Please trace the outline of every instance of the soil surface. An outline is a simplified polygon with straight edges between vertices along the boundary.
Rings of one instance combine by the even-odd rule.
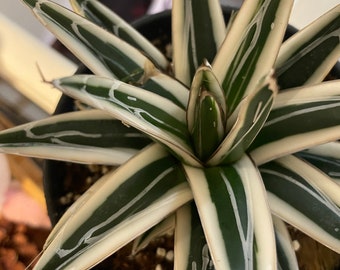
[[[28,226],[24,224],[20,224],[11,222],[0,216],[0,270],[17,270],[32,269],[33,264],[30,264],[37,258],[50,231],[46,229],[33,228]]]

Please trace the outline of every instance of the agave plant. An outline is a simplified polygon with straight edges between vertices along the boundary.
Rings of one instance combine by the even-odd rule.
[[[333,9],[283,43],[293,0],[247,0],[226,26],[218,0],[174,0],[172,12],[172,59],[168,60],[150,43],[128,24],[96,0],[71,0],[74,12],[47,0],[23,0],[45,26],[79,58],[94,73],[74,75],[49,82],[66,94],[88,105],[84,110],[62,114],[3,131],[0,136],[0,146],[3,152],[81,163],[109,164],[118,167],[106,174],[70,207],[55,227],[47,241],[35,269],[89,269],[134,239],[134,253],[166,230],[175,230],[175,269],[298,269],[297,262],[284,221],[292,225],[333,250],[340,252],[340,188],[338,184],[340,167],[340,80],[323,81],[340,56],[340,5]]]

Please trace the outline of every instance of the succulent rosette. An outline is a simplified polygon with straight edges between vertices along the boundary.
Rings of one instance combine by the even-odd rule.
[[[153,238],[173,229],[175,236],[175,269],[285,269],[298,269],[297,262],[284,221],[288,223],[330,248],[340,253],[340,188],[338,182],[340,175],[340,84],[338,80],[324,81],[340,56],[340,5],[334,8],[283,43],[293,0],[247,0],[226,25],[219,0],[174,0],[172,11],[172,59],[168,59],[132,27],[96,0],[71,0],[74,12],[48,0],[23,0],[43,24],[90,69],[93,74],[77,74],[50,82],[64,93],[90,106],[83,110],[61,114],[0,132],[0,147],[3,152],[81,163],[114,165],[118,168],[107,173],[68,209],[50,235],[36,269],[88,269],[133,240],[135,253]]]

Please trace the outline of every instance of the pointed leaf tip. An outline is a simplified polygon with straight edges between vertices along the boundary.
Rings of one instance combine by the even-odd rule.
[[[209,63],[205,60],[203,65],[198,70],[195,75],[190,92],[187,114],[187,120],[188,128],[192,138],[196,154],[203,160],[207,159],[216,149],[223,139],[225,135],[226,119],[226,104],[222,90],[217,80],[212,71]]]

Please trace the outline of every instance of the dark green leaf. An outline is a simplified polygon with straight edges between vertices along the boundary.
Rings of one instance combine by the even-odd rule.
[[[122,245],[126,244],[143,232],[155,225],[180,206],[193,199],[182,170],[178,165],[178,161],[169,155],[157,144],[145,150],[115,171],[103,177],[102,182],[96,190],[91,190],[86,200],[81,200],[81,204],[71,210],[69,217],[54,235],[46,249],[43,256],[36,267],[40,269],[60,269],[65,267],[81,269],[87,269],[114,252]]]
[[[172,11],[172,29],[174,29],[172,35],[173,51],[173,57],[175,76],[178,79],[186,85],[190,85],[196,71],[205,58],[210,62],[211,62],[223,40],[225,35],[225,25],[222,12],[219,1],[215,0],[211,0],[207,1],[203,0],[196,0],[194,1],[186,0],[184,1],[174,1]]]
[[[168,147],[177,154],[180,159],[195,165],[199,164],[197,159],[192,152],[186,122],[186,114],[184,110],[170,101],[156,94],[116,80],[92,75],[76,75],[53,81],[54,85],[68,95],[80,100],[85,103],[96,108],[101,109],[111,114],[125,123],[134,127],[145,133]]]
[[[79,58],[90,70],[96,74],[111,77],[115,77],[127,82],[138,82],[144,74],[144,66],[151,63],[141,52],[131,46],[95,24],[65,8],[50,1],[36,0],[33,8],[32,1],[26,2],[32,9],[36,15],[55,36]]]
[[[318,188],[307,178],[302,175],[303,172],[299,172],[290,168],[279,160],[278,162],[271,162],[261,166],[260,171],[266,188],[269,193],[270,205],[274,213],[284,220],[320,241],[326,245],[339,251],[340,241],[340,209]]]
[[[2,150],[8,153],[15,153],[22,152],[23,154],[43,158],[62,160],[85,163],[120,164],[124,162],[139,150],[152,142],[147,136],[141,133],[136,129],[125,126],[121,122],[102,112],[97,110],[84,111],[68,113],[41,120],[3,131],[0,134],[0,146]]]
[[[273,110],[271,111],[265,124],[250,147],[251,155],[257,164],[262,164],[267,161],[274,159],[287,154],[292,153],[320,144],[336,140],[340,138],[339,126],[340,120],[340,89],[338,80],[311,86],[302,91],[298,88],[287,91],[280,92],[275,101]]]
[[[232,114],[244,97],[255,89],[260,80],[269,74],[274,64],[286,29],[286,24],[282,22],[288,21],[290,11],[293,1],[281,0],[274,0],[268,1],[262,0],[246,2],[242,6],[223,44],[212,65],[215,73],[220,82],[225,93],[229,114]]]
[[[175,247],[175,269],[183,269],[190,270],[194,269],[211,270],[215,270],[214,266],[205,237],[204,233],[196,207],[195,203],[192,202],[180,208],[176,213]]]
[[[139,50],[143,51],[155,64],[163,70],[167,70],[169,63],[163,54],[145,38],[128,23],[121,18],[114,12],[99,1],[95,0],[72,0],[71,3],[74,9],[75,9],[91,21],[107,30],[121,39],[125,41]]]
[[[281,89],[286,89],[299,86],[306,84],[313,84],[321,82],[338,60],[340,56],[340,44],[339,40],[340,30],[340,6],[337,7],[320,17],[318,19],[295,35],[284,44],[281,50],[276,66],[278,79],[278,83]]]
[[[210,166],[218,164],[227,164],[232,163],[240,159],[244,154],[263,126],[270,112],[277,91],[274,79],[269,75],[266,80],[249,96],[244,99],[239,105],[240,108],[236,111],[237,116],[235,118],[234,125],[227,123],[231,126],[224,140],[207,162]],[[233,122],[229,119],[230,122]]]

